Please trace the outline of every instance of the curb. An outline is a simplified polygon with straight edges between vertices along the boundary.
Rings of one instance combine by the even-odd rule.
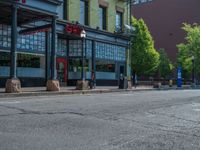
[[[43,91],[41,92],[30,92],[14,93],[0,93],[0,99],[2,98],[6,98],[23,97],[40,96],[47,96],[64,95],[69,95],[84,94],[82,95],[87,94],[94,94],[111,93],[128,92],[135,92],[144,91],[157,90],[155,89],[129,89],[131,90],[127,89],[102,89],[97,90],[80,90],[68,91],[52,92]]]
[[[40,96],[48,96],[63,95],[67,95],[86,94],[93,94],[110,93],[128,92],[135,92],[152,91],[161,91],[174,90],[178,90],[195,89],[200,89],[200,88],[184,87],[180,88],[174,87],[170,87],[166,88],[160,87],[162,88],[156,88],[138,89],[106,89],[88,90],[74,90],[55,92],[49,92],[45,91],[39,92],[32,92],[14,93],[0,93],[0,99],[5,98],[23,97]]]

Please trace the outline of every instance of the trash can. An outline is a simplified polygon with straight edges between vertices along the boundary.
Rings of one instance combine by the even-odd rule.
[[[90,89],[93,89],[94,87],[94,81],[92,80],[91,79],[89,83]]]
[[[126,77],[122,77],[122,75],[119,80],[119,89],[127,89],[128,87],[128,81]]]

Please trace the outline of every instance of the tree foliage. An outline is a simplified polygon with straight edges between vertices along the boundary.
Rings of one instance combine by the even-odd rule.
[[[153,73],[157,70],[159,63],[159,53],[155,50],[154,46],[154,42],[152,37],[149,31],[147,26],[143,20],[144,19],[141,19],[137,20],[136,18],[132,18],[132,25],[135,29],[134,34],[134,36],[131,41],[131,62],[132,70],[140,76],[141,75],[149,75]]]
[[[189,77],[191,73],[192,67],[192,58],[194,55],[195,69],[196,75],[200,76],[200,26],[198,25],[192,25],[184,23],[182,28],[186,33],[186,38],[185,36],[186,41],[185,43],[181,43],[177,45],[177,46],[179,50],[178,57],[178,61],[179,65],[181,65],[183,69],[183,74],[185,77]]]
[[[158,67],[159,74],[162,78],[166,79],[167,77],[169,78],[171,74],[174,67],[172,63],[169,58],[164,49],[160,49],[159,52],[160,56],[160,60],[159,69]]]

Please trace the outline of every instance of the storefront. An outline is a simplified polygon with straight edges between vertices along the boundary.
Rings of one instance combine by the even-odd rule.
[[[0,22],[0,87],[5,87],[6,80],[13,77],[16,77],[20,79],[22,86],[45,86],[47,81],[50,79],[58,79],[63,86],[76,84],[77,80],[89,80],[93,79],[97,85],[117,85],[120,74],[126,74],[126,57],[129,40],[127,36],[110,33],[96,29],[92,29],[78,24],[73,24],[60,21],[55,21],[56,12],[56,8],[60,3],[48,3],[48,6],[44,1],[37,5],[35,1],[31,0],[24,3],[11,1],[5,2],[0,2],[0,8],[2,11]],[[13,14],[13,10],[16,11],[14,17]],[[85,36],[81,35],[84,30]],[[17,9],[12,7],[18,5]],[[42,11],[41,7],[47,9]],[[34,6],[40,6],[41,8],[37,8]],[[15,25],[17,30],[13,30]],[[14,21],[18,22],[13,25]],[[52,9],[52,13],[48,11]],[[5,14],[9,14],[7,18]],[[12,20],[14,18],[18,20]],[[17,39],[13,39],[14,36]]]
[[[0,7],[1,11],[0,18],[0,69],[0,87],[6,87],[6,92],[21,92],[21,82],[23,87],[24,86],[40,85],[44,83],[40,80],[47,80],[47,62],[51,62],[51,73],[49,79],[53,80],[57,78],[54,70],[56,63],[55,59],[56,31],[56,25],[57,7],[62,4],[62,1],[54,0],[48,1],[37,0],[39,1],[31,0],[28,1],[24,0],[9,0],[5,1],[0,1]],[[51,47],[51,55],[48,55],[50,50]],[[49,38],[51,31],[51,39]]]
[[[99,85],[118,85],[118,81],[120,74],[126,75],[126,58],[129,40],[127,36],[109,33],[107,32],[89,28],[89,27],[78,25],[80,24],[75,24],[59,22],[58,33],[59,31],[58,37],[57,60],[57,64],[63,64],[61,65],[57,65],[58,70],[58,78],[61,81],[67,81],[66,85],[75,85],[78,80],[84,79],[89,80],[93,79]],[[71,32],[68,28],[69,24],[71,28],[75,28],[75,32]],[[84,31],[86,35],[85,37],[81,37],[81,31]],[[59,72],[65,72],[65,75],[61,74],[61,76]],[[62,68],[62,71],[59,70]]]

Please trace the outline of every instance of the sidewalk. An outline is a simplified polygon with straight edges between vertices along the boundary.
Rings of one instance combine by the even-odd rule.
[[[5,89],[4,88],[0,88],[0,98],[13,97],[19,97],[38,96],[44,96],[59,95],[63,95],[82,94],[92,94],[102,93],[121,92],[134,92],[142,91],[161,90],[174,90],[193,89],[199,89],[199,87],[192,88],[190,85],[183,85],[182,88],[177,88],[177,86],[169,87],[167,84],[166,86],[162,86],[159,88],[153,88],[153,86],[142,86],[132,87],[132,89],[118,89],[118,87],[116,86],[98,86],[94,89],[84,90],[77,90],[76,91],[75,86],[61,87],[61,91],[57,92],[52,92],[46,91],[46,87],[28,87],[22,88],[22,92],[20,93],[5,93]]]
[[[4,88],[0,88],[0,98],[11,97],[17,97],[34,96],[38,96],[63,95],[80,94],[84,94],[101,93],[119,92],[132,91],[140,91],[149,90],[153,90],[153,87],[151,86],[137,86],[137,88],[127,89],[118,89],[118,87],[116,86],[98,86],[94,89],[84,90],[77,90],[76,91],[75,86],[70,86],[68,87],[61,87],[61,90],[58,92],[52,92],[46,91],[46,87],[28,87],[22,88],[22,92],[20,93],[5,93],[5,89]]]

